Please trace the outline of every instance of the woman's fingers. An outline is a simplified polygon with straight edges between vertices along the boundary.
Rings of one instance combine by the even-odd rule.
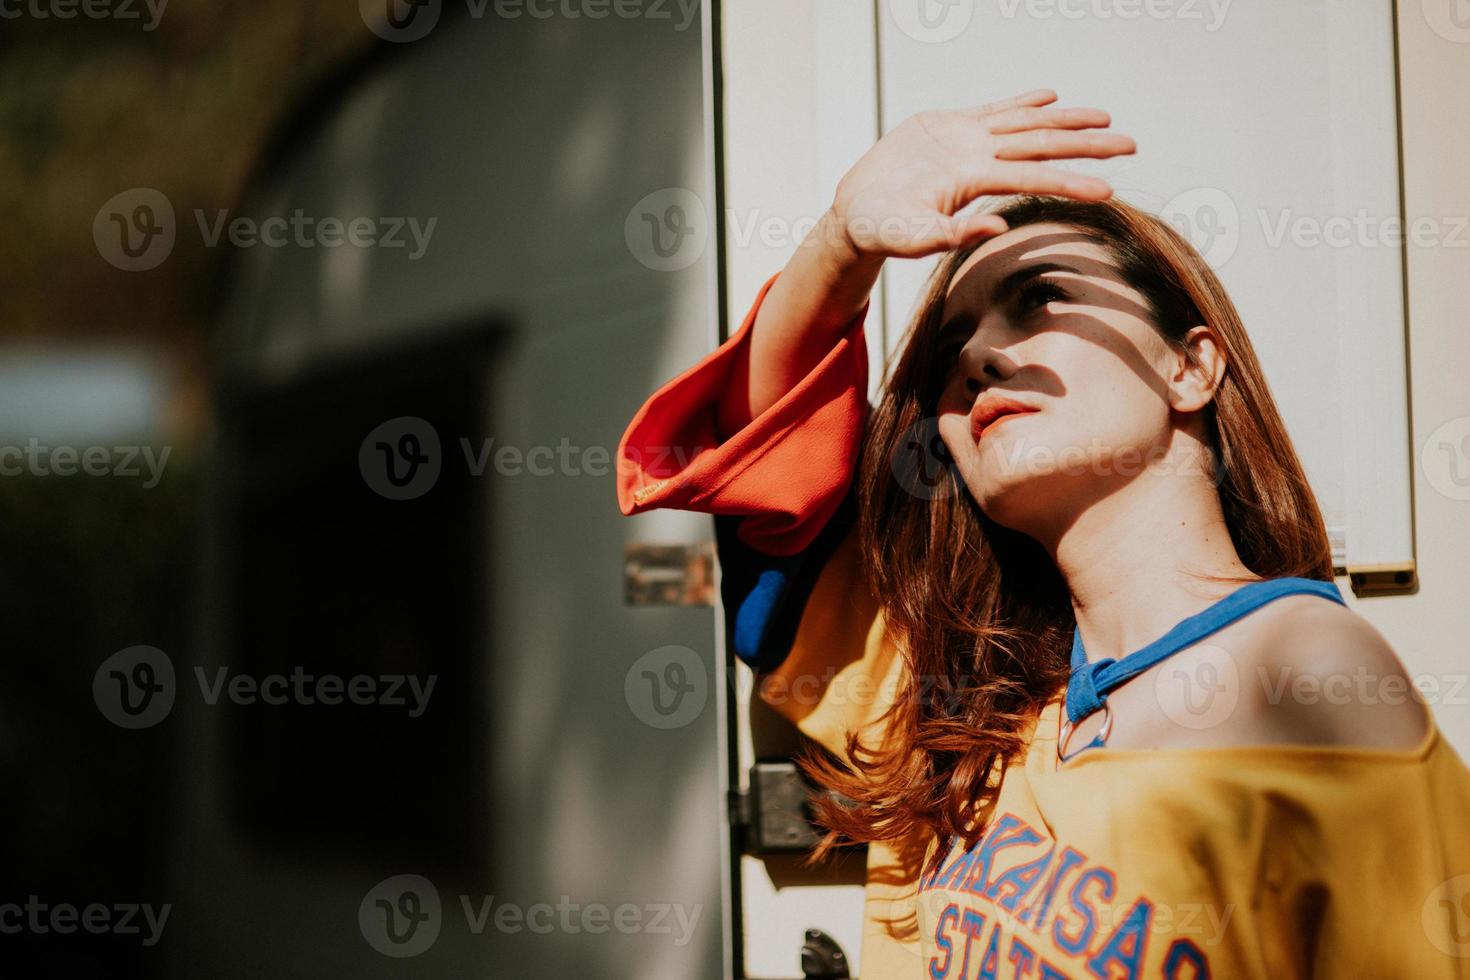
[[[1104,158],[1135,153],[1136,145],[1132,138],[1123,134],[1110,132],[1086,133],[1054,129],[1037,129],[996,137],[995,159],[1000,160],[1027,160],[1078,157]]]
[[[1070,197],[1081,200],[1105,200],[1113,195],[1111,186],[1101,178],[1063,171],[1058,168],[1035,162],[996,161],[983,169],[965,190],[966,196],[971,199],[984,195],[1003,193],[1047,194]]]
[[[1001,215],[981,211],[965,215],[956,215],[948,219],[945,225],[946,239],[941,243],[941,247],[960,248],[974,241],[997,236],[1008,230],[1008,225]]]
[[[1135,152],[1132,139],[1117,133],[1083,131],[1107,129],[1111,117],[1100,108],[1055,108],[1056,91],[1038,88],[997,102],[969,108],[918,112],[885,135],[857,161],[839,183],[832,207],[853,245],[864,255],[918,257],[971,243],[1006,231],[1004,219],[983,212],[961,218],[954,214],[981,196],[1015,193],[1047,194],[1094,201],[1111,198],[1113,188],[1101,178],[1068,172],[1037,162],[1057,158],[1087,157],[1102,158]],[[886,215],[907,225],[907,231],[876,235],[860,228],[853,216]]]
[[[959,248],[974,242],[1001,234],[1008,230],[1008,225],[1000,215],[982,211],[975,211],[968,214],[948,215],[937,211],[921,221],[922,231],[894,248],[893,253],[902,257],[920,257],[949,249]]]
[[[961,113],[979,118],[1016,107],[1029,106],[1043,106],[1055,101],[1058,93],[1050,89],[1037,89],[1004,100],[958,110]]]
[[[1040,128],[1064,129],[1107,128],[1111,122],[1110,115],[1106,111],[1096,108],[1044,108],[1032,106],[1022,106],[1008,109],[993,116],[986,120],[986,128],[993,134],[1005,134]]]

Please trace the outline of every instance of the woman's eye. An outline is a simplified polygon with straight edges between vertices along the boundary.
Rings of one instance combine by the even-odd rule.
[[[1036,306],[1042,306],[1049,302],[1066,299],[1066,294],[1059,286],[1046,280],[1035,280],[1022,289],[1019,299],[1019,304],[1022,311],[1026,311],[1032,308],[1031,303],[1034,299]]]

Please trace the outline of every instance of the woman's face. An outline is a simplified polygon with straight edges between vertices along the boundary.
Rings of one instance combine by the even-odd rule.
[[[1091,503],[1145,473],[1167,467],[1176,444],[1177,410],[1202,407],[1210,394],[1181,372],[1185,361],[1156,331],[1144,297],[1124,281],[1106,252],[1069,225],[1046,223],[1023,226],[986,241],[959,267],[947,290],[936,352],[948,374],[939,404],[939,434],[980,507],[999,524],[1039,537],[1060,532]],[[974,434],[971,414],[1003,403],[1026,408]]]

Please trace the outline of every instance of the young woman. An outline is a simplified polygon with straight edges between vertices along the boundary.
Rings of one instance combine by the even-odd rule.
[[[1102,110],[1058,108],[1049,89],[980,108],[919,113],[886,135],[841,180],[831,207],[784,269],[765,283],[738,333],[640,407],[619,444],[618,496],[624,514],[672,506],[715,514],[730,643],[761,674],[761,696],[831,754],[803,760],[828,793],[816,799],[825,852],[849,841],[869,844],[868,915],[862,952],[862,977],[1470,977],[1470,771],[1445,741],[1391,646],[1336,590],[1324,522],[1238,314],[1208,265],[1169,225],[1113,198],[1108,184],[1041,161],[1133,153]],[[882,261],[944,252],[875,406],[869,406],[863,318]],[[998,207],[959,213],[979,197],[1010,194]]]

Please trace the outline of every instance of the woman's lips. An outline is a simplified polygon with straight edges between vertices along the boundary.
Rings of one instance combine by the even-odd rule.
[[[1037,407],[997,390],[984,393],[977,400],[970,412],[972,437],[978,441],[995,422],[1014,414],[1022,414],[1037,411]]]
[[[977,439],[982,439],[993,431],[996,426],[1007,420],[1023,415],[1035,413],[1036,409],[1008,411],[993,419],[980,430]]]
[[[1029,411],[1008,411],[997,419],[991,420],[988,426],[980,430],[980,438],[984,438],[994,431],[996,426],[1008,419],[1015,419],[1020,416],[1029,416],[1035,408]]]

